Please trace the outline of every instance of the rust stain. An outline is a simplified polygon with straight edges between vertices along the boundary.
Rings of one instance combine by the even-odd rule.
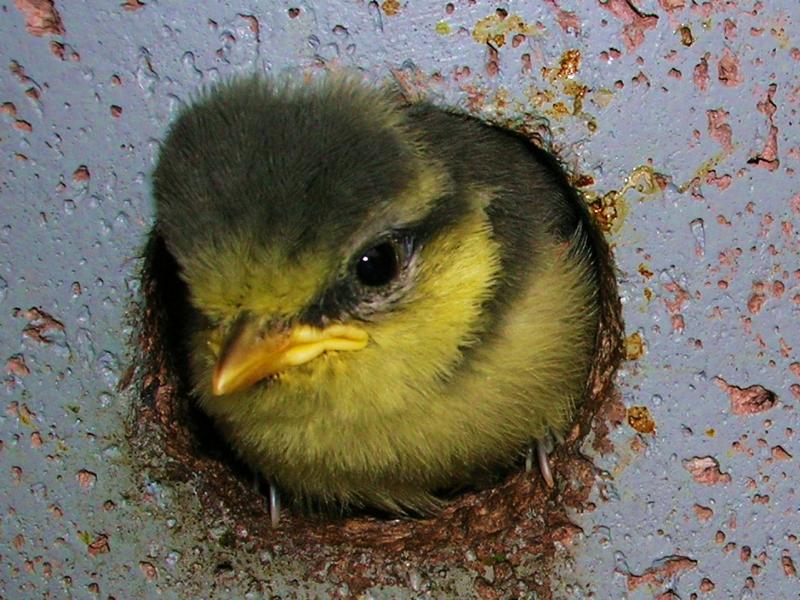
[[[640,263],[640,264],[637,270],[644,279],[651,279],[654,275],[653,271],[650,268],[646,263]]]
[[[625,339],[625,360],[638,360],[644,355],[645,349],[645,345],[644,340],[639,332],[635,332]]]
[[[607,233],[618,230],[627,212],[627,208],[624,199],[618,191],[612,190],[601,196],[597,195],[588,195],[590,209],[596,221],[602,230]]]
[[[575,49],[571,49],[564,52],[559,62],[559,68],[556,74],[556,77],[561,78],[572,78],[579,72],[581,61],[581,54],[579,50]]]
[[[579,72],[582,58],[580,50],[576,49],[569,49],[564,51],[559,59],[557,66],[553,67],[542,67],[541,72],[542,77],[552,82],[557,80],[572,79]]]
[[[473,39],[478,43],[489,44],[499,48],[505,45],[507,40],[507,36],[513,36],[519,34],[527,35],[533,31],[533,28],[527,25],[519,15],[508,15],[501,11],[483,18],[478,21],[475,25],[472,34]]]
[[[773,459],[781,461],[787,461],[792,459],[793,457],[790,453],[785,450],[782,446],[778,445],[771,449],[771,454]]]
[[[655,433],[656,429],[656,424],[650,413],[649,409],[645,406],[631,406],[627,412],[627,422],[633,429],[640,433]]]
[[[381,7],[384,13],[388,16],[394,16],[398,14],[400,10],[400,2],[397,0],[384,0]]]
[[[632,170],[626,178],[624,185],[620,190],[612,190],[601,196],[593,194],[587,194],[590,208],[603,231],[607,232],[618,231],[627,213],[627,207],[624,197],[631,190],[638,192],[643,198],[660,192],[667,184],[667,178],[649,165],[640,165]]]
[[[693,45],[694,39],[692,31],[689,26],[683,26],[678,29],[678,32],[681,38],[681,42],[684,46],[689,47]]]

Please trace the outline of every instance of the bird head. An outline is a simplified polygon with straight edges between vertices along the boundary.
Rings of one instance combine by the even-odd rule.
[[[331,403],[341,412],[353,411],[353,398],[380,411],[401,410],[407,390],[434,387],[452,373],[486,324],[482,308],[496,284],[501,256],[485,210],[492,192],[491,186],[468,184],[453,175],[452,166],[431,152],[419,132],[388,93],[378,92],[345,80],[323,86],[287,87],[251,78],[222,86],[201,98],[175,121],[163,146],[154,179],[158,229],[178,263],[192,303],[191,378],[202,402],[213,411],[254,395],[276,416],[301,414]]]

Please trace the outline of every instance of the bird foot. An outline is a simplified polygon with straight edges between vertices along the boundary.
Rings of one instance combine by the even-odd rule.
[[[272,527],[274,528],[278,526],[280,522],[280,496],[277,487],[271,482],[269,482],[269,499],[270,519]],[[255,493],[260,493],[261,487],[261,479],[258,474],[254,474],[252,488]]]
[[[548,488],[553,488],[555,484],[551,469],[549,463],[548,450],[552,445],[552,441],[549,437],[543,440],[538,440],[527,449],[525,464],[526,473],[532,471],[534,459],[534,445],[536,457],[541,474]]]

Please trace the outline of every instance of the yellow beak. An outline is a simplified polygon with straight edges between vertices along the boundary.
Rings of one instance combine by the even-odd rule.
[[[276,332],[264,333],[255,320],[248,320],[234,331],[226,341],[216,364],[212,381],[212,393],[217,396],[228,394],[245,389],[266,378],[290,367],[304,364],[328,351],[360,350],[367,345],[368,337],[366,332],[354,326],[337,324],[321,329],[305,325],[300,325]]]

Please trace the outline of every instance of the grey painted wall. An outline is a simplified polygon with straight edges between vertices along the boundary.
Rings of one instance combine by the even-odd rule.
[[[600,470],[590,509],[572,517],[582,531],[564,543],[551,583],[556,597],[797,598],[800,524],[798,487],[800,374],[800,132],[797,111],[800,100],[800,6],[797,1],[641,0],[506,2],[313,2],[128,2],[19,0],[0,2],[0,343],[5,364],[0,415],[0,533],[0,592],[5,597],[184,596],[348,595],[348,588],[319,576],[305,580],[304,566],[288,555],[228,555],[220,539],[226,522],[203,523],[192,484],[166,485],[130,460],[123,434],[135,397],[115,392],[128,357],[126,311],[138,292],[136,257],[152,219],[148,179],[158,141],[175,111],[199,85],[240,71],[303,72],[328,67],[359,68],[375,83],[388,79],[390,70],[437,101],[500,120],[534,114],[548,118],[560,156],[584,179],[584,191],[619,210],[608,237],[615,246],[627,328],[631,357],[618,377],[624,407],[645,407],[656,426],[653,433],[639,433],[623,416],[612,432],[613,451],[600,455],[587,439],[586,450]],[[366,590],[373,597],[471,593],[474,577],[492,578],[486,565],[438,576],[435,566],[410,569],[396,587]],[[234,568],[222,577],[212,569],[226,555]]]

